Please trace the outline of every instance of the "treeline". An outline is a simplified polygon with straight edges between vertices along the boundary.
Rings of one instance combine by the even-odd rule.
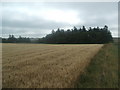
[[[103,28],[96,27],[92,28],[91,27],[87,30],[85,26],[82,26],[84,27],[77,29],[79,28],[74,27],[73,29],[69,29],[66,31],[63,29],[59,29],[59,27],[56,31],[52,30],[52,33],[47,35],[44,37],[40,39],[39,40],[40,43],[44,43],[55,44],[99,44],[112,42],[113,40],[111,33],[108,29],[108,26],[105,25]]]
[[[59,29],[59,28],[55,31],[56,30],[52,30],[52,33],[45,36],[45,37],[38,39],[36,38],[32,39],[24,37],[19,36],[19,38],[15,38],[14,35],[9,35],[9,37],[7,38],[2,38],[2,42],[5,43],[44,43],[48,44],[46,43],[51,44],[101,44],[106,43],[113,42],[113,39],[111,33],[108,29],[108,26],[105,25],[103,28],[96,27],[95,29],[95,27],[93,28],[89,27],[91,28],[87,29],[86,28],[84,25],[82,28],[79,28],[73,27],[73,29],[63,30],[65,29]]]
[[[31,43],[31,42],[30,38],[23,37],[19,36],[19,38],[15,38],[14,35],[9,35],[9,38],[5,39],[7,38],[2,38],[2,43]]]

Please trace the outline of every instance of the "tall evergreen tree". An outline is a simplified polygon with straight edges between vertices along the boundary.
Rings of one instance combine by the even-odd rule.
[[[107,43],[112,41],[112,36],[109,30],[108,31],[108,26],[104,26],[104,28],[101,28],[97,27],[91,28],[91,27],[87,30],[85,26],[84,25],[81,30],[81,28],[79,29],[77,29],[74,25],[73,29],[70,30],[69,28],[67,31],[64,31],[64,29],[59,30],[61,29],[58,28],[56,32],[55,31],[53,36],[53,34],[49,34],[45,37],[43,41],[45,41],[45,43]]]

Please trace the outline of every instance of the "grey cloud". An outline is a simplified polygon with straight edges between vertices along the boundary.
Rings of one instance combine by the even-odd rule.
[[[33,28],[46,29],[53,29],[57,27],[63,27],[70,24],[65,23],[60,23],[49,21],[41,20],[43,19],[39,20],[40,21],[33,19],[35,20],[32,20],[28,21],[30,20],[26,21],[28,20],[22,21],[15,20],[13,21],[14,20],[9,20],[3,19],[2,25],[3,27],[7,27],[20,28],[31,28],[35,29]]]
[[[87,3],[79,2],[81,3],[75,2],[58,2],[54,3],[50,2],[51,3],[4,3],[3,6],[3,15],[2,13],[3,19],[2,17],[3,36],[6,34],[20,34],[25,35],[24,32],[33,32],[35,33],[31,35],[29,34],[30,38],[31,36],[35,37],[36,35],[41,36],[46,36],[44,35],[52,30],[52,29],[61,28],[74,26],[74,25],[66,23],[60,23],[48,20],[44,20],[42,17],[38,16],[33,16],[26,13],[24,13],[20,10],[17,8],[23,8],[24,11],[24,8],[28,8],[29,9],[34,13],[35,10],[38,10],[39,13],[42,7],[42,9],[47,8],[53,8],[63,10],[74,10],[78,12],[79,14],[79,18],[81,18],[84,22],[85,23],[78,24],[75,26],[79,27],[83,25],[88,26],[86,27],[93,26],[98,26],[103,27],[104,25],[108,25],[111,31],[111,32],[116,33],[117,29],[117,27],[113,27],[113,25],[117,25],[117,20],[118,20],[117,16],[117,12],[118,6],[117,2],[105,2],[101,3],[85,2]],[[114,34],[114,36],[118,36],[116,35]],[[39,33],[40,35],[37,34]]]
[[[9,11],[7,10],[3,12],[2,25],[2,27],[6,27],[19,28],[30,28],[37,29],[35,28],[43,30],[41,29],[54,29],[58,27],[62,27],[69,26],[69,24],[67,23],[61,23],[47,20],[43,19],[40,17],[26,15],[25,13],[20,13],[19,11],[13,12],[15,11]]]

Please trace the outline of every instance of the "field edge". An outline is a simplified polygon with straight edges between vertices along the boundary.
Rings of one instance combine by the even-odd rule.
[[[118,44],[112,43],[108,43],[110,44],[105,44],[98,52],[91,60],[91,61],[87,67],[86,67],[84,71],[80,76],[76,82],[74,87],[77,88],[118,88]],[[112,69],[112,73],[111,71]]]

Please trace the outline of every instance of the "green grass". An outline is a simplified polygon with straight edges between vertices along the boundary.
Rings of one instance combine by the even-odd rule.
[[[112,44],[107,44],[102,47],[102,48],[98,53],[92,60],[90,64],[83,73],[80,77],[76,86],[74,87],[81,88],[118,88],[118,46],[117,42],[116,44],[114,43],[110,43]],[[120,76],[120,71],[119,74]]]

